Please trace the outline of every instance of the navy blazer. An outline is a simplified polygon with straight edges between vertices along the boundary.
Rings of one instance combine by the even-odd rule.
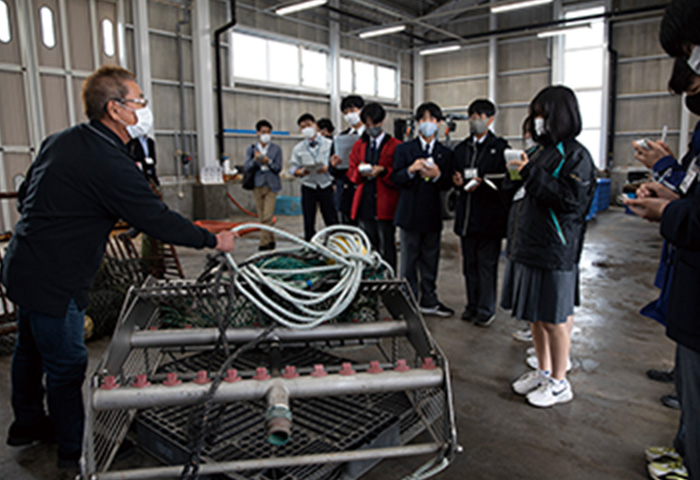
[[[453,152],[436,140],[431,156],[439,168],[441,173],[437,181],[425,181],[417,172],[412,179],[408,172],[410,165],[417,159],[426,157],[420,142],[418,138],[397,146],[394,157],[394,168],[390,179],[400,191],[400,197],[394,220],[394,224],[408,231],[423,232],[431,232],[442,231],[442,216],[440,191],[449,189],[452,185],[453,165]]]
[[[264,171],[259,169],[255,175],[255,187],[262,187],[267,185],[272,192],[279,192],[281,188],[280,172],[282,168],[283,161],[281,148],[273,143],[269,143],[267,155],[271,161],[267,165],[268,169]],[[246,158],[244,168],[246,171],[254,167],[257,163],[255,159],[257,151],[257,142],[249,146],[246,152]]]

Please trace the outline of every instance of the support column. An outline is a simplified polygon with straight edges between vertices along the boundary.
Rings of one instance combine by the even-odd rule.
[[[498,105],[497,90],[498,58],[497,53],[497,38],[493,36],[489,38],[488,80],[488,95],[490,100],[496,105]],[[497,28],[497,16],[491,13],[489,20],[489,27],[490,31],[495,31]],[[490,129],[495,129],[498,116],[496,118]],[[495,0],[490,0],[493,4]]]
[[[412,110],[415,112],[419,105],[425,102],[425,88],[424,65],[424,58],[418,51],[414,51],[413,56],[413,106]]]
[[[194,101],[196,112],[197,149],[198,165],[200,169],[206,166],[218,166],[219,164],[216,153],[216,130],[214,118],[214,107],[212,65],[212,31],[210,21],[210,10],[209,1],[195,1],[193,5],[193,23],[192,27],[194,68]]]
[[[127,62],[125,32],[125,9],[124,0],[118,0],[117,5],[117,19],[116,26],[117,42],[119,65],[124,68],[129,68]]]
[[[551,84],[554,85],[562,84],[564,79],[563,70],[563,36],[561,35],[550,38],[551,46]],[[553,20],[558,20],[562,18],[562,0],[555,0],[553,6]]]
[[[342,130],[342,121],[340,109],[341,100],[340,81],[340,28],[338,20],[338,15],[335,13],[331,13],[329,25],[329,43],[330,53],[329,57],[330,101],[330,116],[331,120],[338,130]],[[331,3],[334,7],[338,7],[339,1],[335,0]]]
[[[133,4],[135,41],[135,59],[136,63],[135,68],[138,82],[146,98],[152,101],[152,89],[151,60],[149,34],[148,7],[147,0],[133,0]]]

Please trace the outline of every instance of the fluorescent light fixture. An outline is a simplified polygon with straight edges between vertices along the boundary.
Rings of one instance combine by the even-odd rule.
[[[587,30],[591,29],[591,25],[589,22],[585,24],[581,24],[565,27],[558,28],[549,30],[543,31],[537,34],[538,38],[544,38],[557,36],[578,31]]]
[[[519,2],[508,4],[492,6],[490,10],[494,14],[506,12],[521,9],[552,3],[554,0],[525,0]]]
[[[429,48],[419,51],[419,54],[424,56],[427,55],[431,55],[456,51],[461,49],[461,45],[450,45],[452,46],[437,47],[433,48]]]
[[[360,39],[364,39],[371,38],[400,32],[406,30],[406,25],[397,25],[393,26],[375,29],[365,31],[359,34]]]
[[[329,0],[309,0],[290,5],[276,9],[275,12],[276,14],[281,16],[290,14],[295,13],[300,11],[317,7],[326,4]]]

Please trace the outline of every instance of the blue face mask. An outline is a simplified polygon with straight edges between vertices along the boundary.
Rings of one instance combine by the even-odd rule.
[[[419,133],[425,137],[425,138],[429,138],[433,136],[438,130],[438,124],[429,121],[425,121],[420,123],[418,127]]]

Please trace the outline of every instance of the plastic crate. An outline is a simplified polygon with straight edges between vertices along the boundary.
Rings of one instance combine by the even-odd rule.
[[[276,200],[275,208],[274,213],[278,215],[288,215],[293,216],[302,214],[301,201],[301,197],[293,196],[278,196]]]
[[[609,178],[599,178],[597,184],[596,197],[595,201],[597,213],[598,212],[606,210],[610,207],[611,189],[611,182]]]

